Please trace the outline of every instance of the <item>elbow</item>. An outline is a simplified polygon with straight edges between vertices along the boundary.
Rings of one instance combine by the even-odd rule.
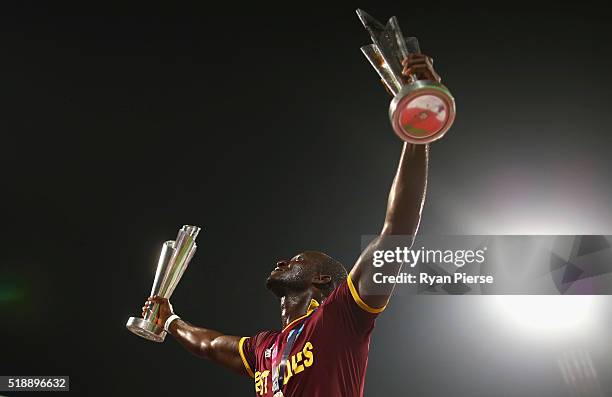
[[[387,220],[384,224],[381,233],[381,235],[387,236],[388,235],[393,235],[397,234],[396,232],[397,228],[393,221],[392,222]]]
[[[381,235],[386,236],[394,235],[399,236],[411,236],[413,241],[419,227],[420,219],[420,215],[418,218],[414,219],[409,222],[401,222],[386,220],[381,231]]]
[[[210,359],[215,359],[215,352],[219,351],[222,341],[216,338],[212,339],[204,339],[199,342],[197,349],[196,355],[201,358]]]
[[[206,340],[202,340],[198,345],[196,350],[195,352],[198,357],[203,358],[209,359],[213,356],[214,348],[214,341]]]

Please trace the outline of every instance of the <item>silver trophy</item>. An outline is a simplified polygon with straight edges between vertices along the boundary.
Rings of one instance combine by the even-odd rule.
[[[358,9],[357,13],[366,30],[370,33],[373,44],[361,47],[362,51],[379,75],[385,85],[394,96],[389,109],[389,115],[392,126],[396,134],[404,141],[417,144],[426,144],[441,138],[451,126],[455,117],[455,105],[454,98],[446,87],[438,82],[427,80],[413,80],[405,85],[404,81],[402,61],[411,54],[420,53],[419,43],[416,37],[403,37],[397,17],[391,17],[385,26],[380,22],[362,10]]]
[[[150,295],[153,296],[157,295],[161,297],[169,299],[185,271],[196,250],[197,246],[195,240],[201,228],[194,226],[184,225],[179,231],[175,241],[171,240],[165,242],[162,247],[153,284]],[[126,324],[127,329],[139,336],[152,341],[159,342],[163,342],[166,335],[162,325],[157,324],[160,306],[159,304],[152,304],[144,317],[130,317]]]

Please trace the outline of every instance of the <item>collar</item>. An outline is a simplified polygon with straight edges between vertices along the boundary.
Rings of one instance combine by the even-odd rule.
[[[312,299],[311,298],[306,314],[294,320],[284,327],[281,332],[285,331],[290,327],[299,321],[311,315],[320,305],[316,300]]]

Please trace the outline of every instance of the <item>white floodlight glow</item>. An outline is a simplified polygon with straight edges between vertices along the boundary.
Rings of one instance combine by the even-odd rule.
[[[498,309],[503,316],[512,324],[524,331],[532,333],[543,333],[549,336],[561,336],[585,330],[592,324],[593,316],[594,297],[589,295],[500,295],[495,297]]]

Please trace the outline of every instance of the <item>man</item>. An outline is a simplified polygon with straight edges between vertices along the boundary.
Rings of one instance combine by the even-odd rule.
[[[402,264],[386,264],[381,268],[372,267],[373,252],[382,248],[392,235],[413,235],[417,232],[426,189],[428,154],[428,145],[413,145],[405,143],[396,175],[390,192],[385,221],[380,235],[365,249],[348,275],[342,265],[324,253],[312,251],[302,252],[291,259],[279,261],[267,280],[266,287],[280,299],[282,330],[261,332],[251,337],[229,336],[217,331],[194,326],[176,316],[168,300],[158,297],[150,297],[143,308],[143,316],[153,302],[161,305],[159,321],[175,339],[189,351],[241,374],[254,378],[257,396],[359,397],[363,395],[370,337],[377,316],[385,309],[393,289],[393,284],[374,284],[373,274],[397,275]],[[441,80],[433,69],[430,57],[418,54],[405,59],[403,74],[407,79],[414,76],[420,79]]]

